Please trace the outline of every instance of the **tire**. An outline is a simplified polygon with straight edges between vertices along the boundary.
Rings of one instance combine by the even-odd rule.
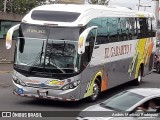
[[[89,101],[93,102],[97,100],[99,98],[100,90],[99,80],[97,79],[96,79],[93,86],[93,91],[92,95],[88,98],[89,100]]]
[[[160,74],[160,63],[157,63],[156,68],[156,72]]]
[[[138,73],[138,77],[135,79],[134,84],[136,85],[140,85],[142,81],[142,71],[141,66]]]

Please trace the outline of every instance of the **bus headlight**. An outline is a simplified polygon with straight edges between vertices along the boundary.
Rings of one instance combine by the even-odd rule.
[[[64,90],[73,89],[79,85],[80,84],[80,80],[79,80],[69,83],[61,88]]]
[[[26,86],[26,84],[21,80],[15,76],[12,76],[14,82],[17,84],[24,86]]]

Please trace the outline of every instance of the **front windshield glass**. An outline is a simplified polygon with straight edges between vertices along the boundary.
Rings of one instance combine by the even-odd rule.
[[[77,51],[78,45],[77,41],[65,40],[59,40],[49,39],[46,47],[46,53],[45,66],[48,68],[55,68],[59,69],[64,73],[65,73],[65,69],[69,71],[72,70],[70,71],[74,70],[76,73],[80,69],[78,56]]]
[[[101,102],[101,106],[112,109],[113,110],[121,111],[125,111],[127,110],[138,102],[144,98],[144,96],[138,95],[138,94],[126,91],[124,92],[123,92],[119,94],[114,96],[102,103]]]
[[[20,52],[18,48],[17,53],[15,64],[27,66],[32,66],[36,59],[40,62],[40,58],[42,63],[42,58],[44,55],[45,50],[44,47],[46,44],[46,40],[44,39],[28,38],[18,38],[17,45],[19,49],[20,44],[20,40],[24,40],[24,45],[23,52]],[[43,65],[38,65],[41,66]]]
[[[78,41],[80,28],[70,28],[64,27],[66,28],[60,27],[49,27],[33,26],[25,24],[20,25],[20,37],[18,37],[16,50],[15,61],[15,67],[19,69],[31,72],[35,71],[36,72],[57,73],[65,74],[66,73],[78,73],[80,69],[80,57],[77,53],[78,45]]]

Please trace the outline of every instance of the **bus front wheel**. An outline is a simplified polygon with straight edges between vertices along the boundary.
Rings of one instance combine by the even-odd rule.
[[[93,92],[91,96],[89,97],[89,101],[96,101],[98,99],[100,92],[100,86],[99,81],[100,80],[96,79],[93,86]]]

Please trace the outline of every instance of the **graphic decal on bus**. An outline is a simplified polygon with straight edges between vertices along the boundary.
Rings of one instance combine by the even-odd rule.
[[[152,38],[143,38],[145,39],[141,39],[138,41],[135,50],[136,48],[136,51],[134,55],[133,59],[131,63],[128,71],[130,75],[131,78],[134,68],[136,67],[135,79],[136,77],[137,79],[139,69],[142,62],[145,66],[148,64],[150,57],[152,53],[154,43]]]
[[[102,78],[103,71],[102,67],[98,72],[93,78],[89,83],[88,81],[88,83],[85,95],[84,94],[84,98],[92,95],[93,91],[93,86],[95,81],[98,76],[100,76]]]
[[[51,85],[64,85],[65,82],[63,81],[53,80],[48,83]]]
[[[107,72],[105,73],[104,69],[103,71],[102,74],[103,72],[102,77],[101,90],[102,91],[103,91],[107,90],[108,86],[108,73]]]

